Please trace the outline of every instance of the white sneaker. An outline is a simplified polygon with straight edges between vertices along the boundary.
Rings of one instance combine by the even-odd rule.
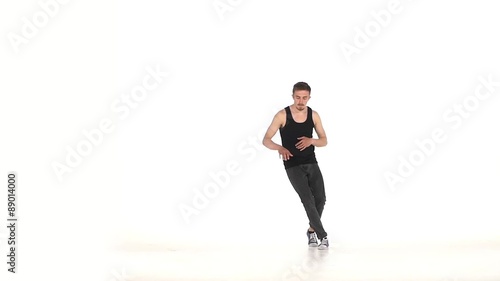
[[[320,243],[318,247],[319,250],[325,250],[329,248],[329,244],[328,239],[329,238],[326,237],[322,238]]]
[[[318,246],[318,242],[316,233],[315,232],[311,233],[308,230],[307,234],[308,238],[308,243],[309,247],[316,247]]]

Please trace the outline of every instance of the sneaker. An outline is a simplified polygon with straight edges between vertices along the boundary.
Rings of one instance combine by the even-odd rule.
[[[314,232],[310,233],[312,232],[307,231],[308,241],[308,242],[309,247],[316,247],[318,246],[318,242],[316,233]]]
[[[329,248],[329,244],[328,239],[329,238],[326,237],[322,238],[320,243],[318,247],[319,250],[324,250]]]

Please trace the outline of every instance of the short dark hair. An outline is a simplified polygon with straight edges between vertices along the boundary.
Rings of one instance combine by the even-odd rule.
[[[307,90],[310,94],[311,90],[311,87],[305,82],[297,82],[293,87],[292,93],[295,93],[295,91],[300,90]]]

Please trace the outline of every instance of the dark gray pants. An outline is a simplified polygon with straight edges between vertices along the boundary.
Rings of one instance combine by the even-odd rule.
[[[293,187],[299,196],[304,207],[308,218],[310,227],[314,229],[319,239],[321,239],[327,236],[327,234],[323,227],[321,220],[321,216],[325,205],[326,199],[323,177],[317,162],[316,164],[304,164],[286,169],[287,175]]]

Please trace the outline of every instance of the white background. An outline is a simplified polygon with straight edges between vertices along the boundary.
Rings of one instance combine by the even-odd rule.
[[[499,206],[500,135],[499,131],[500,86],[455,130],[443,118],[443,113],[473,94],[481,76],[500,82],[500,42],[497,35],[500,22],[496,1],[400,1],[400,11],[348,62],[340,46],[342,42],[354,45],[357,27],[364,30],[374,13],[387,8],[389,1],[235,1],[233,9],[219,16],[211,1],[146,1],[67,1],[27,43],[14,47],[8,34],[22,34],[23,16],[32,21],[35,13],[43,10],[37,1],[2,1],[0,7],[2,39],[0,46],[0,115],[1,125],[0,170],[5,182],[8,170],[19,173],[18,201],[20,271],[50,275],[51,260],[60,259],[68,271],[79,269],[70,259],[88,255],[97,264],[101,253],[111,249],[149,245],[168,249],[238,243],[250,245],[304,241],[307,219],[299,199],[289,183],[277,152],[262,148],[262,134],[278,110],[292,103],[291,92],[294,82],[307,81],[312,88],[309,106],[320,113],[329,141],[328,146],[315,149],[324,176],[327,198],[323,222],[332,240],[339,242],[491,241],[500,239]],[[400,156],[407,159],[416,148],[415,141],[431,137],[434,128],[444,129],[447,139],[404,181],[391,190],[384,177],[385,172],[397,173]],[[95,130],[104,118],[111,118],[115,129],[59,181],[52,163],[66,164],[67,146],[74,148],[85,138],[81,130]],[[148,67],[158,67],[170,75],[123,119],[110,105],[142,82]],[[220,173],[230,163],[237,163],[240,174],[228,176],[229,183],[187,222],[179,207],[192,206],[195,194],[214,181],[209,173]],[[0,230],[2,256],[6,251],[7,229]],[[6,191],[0,204],[6,215]],[[78,277],[96,277],[89,271]]]

